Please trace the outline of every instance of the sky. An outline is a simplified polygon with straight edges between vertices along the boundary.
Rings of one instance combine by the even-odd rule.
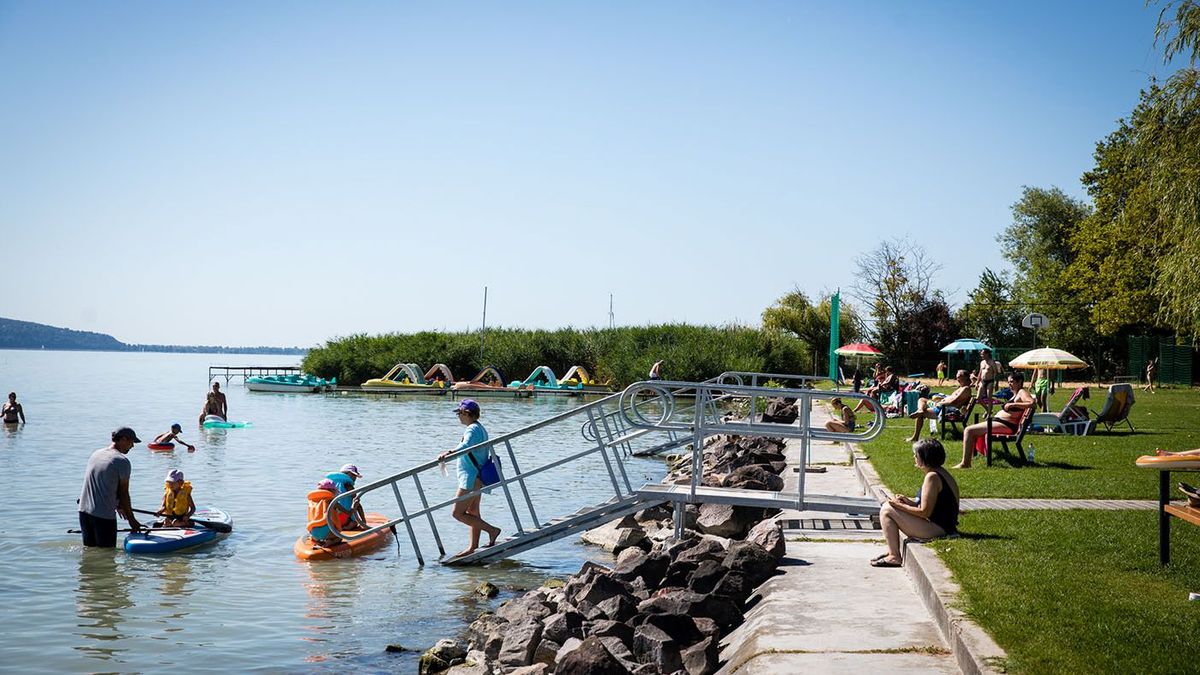
[[[105,333],[130,343],[309,346],[348,334],[479,329],[486,286],[488,326],[539,328],[608,326],[610,295],[616,326],[673,322],[758,325],[763,310],[797,287],[813,298],[853,285],[854,260],[888,238],[911,238],[943,267],[933,282],[960,305],[985,268],[1008,269],[996,243],[1024,186],[1059,187],[1077,198],[1096,144],[1130,111],[1149,76],[1167,74],[1152,36],[1158,9],[1134,0],[1043,2],[346,2],[0,2],[0,316]]]

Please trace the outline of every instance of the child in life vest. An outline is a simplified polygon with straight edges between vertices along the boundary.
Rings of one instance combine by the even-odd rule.
[[[317,544],[332,545],[341,541],[332,531],[329,526],[329,518],[336,518],[340,529],[349,519],[349,515],[342,510],[332,506],[334,498],[337,494],[337,486],[331,479],[322,479],[308,495],[308,529],[310,538]]]
[[[190,516],[196,512],[196,506],[192,497],[192,488],[191,483],[184,480],[184,473],[174,468],[166,476],[162,506],[156,515],[162,517],[164,526],[171,527],[177,526],[182,527],[190,525]]]

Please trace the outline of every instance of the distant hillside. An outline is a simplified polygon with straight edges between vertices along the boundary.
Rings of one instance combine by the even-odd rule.
[[[126,344],[107,334],[62,328],[31,322],[0,318],[0,349],[33,349],[66,350],[180,352],[205,353],[286,354],[305,354],[308,350],[297,347],[247,347],[148,345]]]

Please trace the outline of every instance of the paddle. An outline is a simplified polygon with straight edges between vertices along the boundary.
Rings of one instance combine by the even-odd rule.
[[[227,523],[203,520],[193,518],[188,519],[193,523],[213,530],[222,533],[228,533],[232,532],[232,525]],[[147,515],[158,515],[157,513],[138,509],[130,509],[135,512]]]
[[[189,528],[173,527],[158,527],[156,528],[142,528],[136,531],[130,528],[124,528],[116,530],[116,532],[126,533],[135,532],[143,533],[148,532],[157,531],[180,530]],[[82,533],[82,530],[74,529],[69,529],[66,533],[77,534]]]

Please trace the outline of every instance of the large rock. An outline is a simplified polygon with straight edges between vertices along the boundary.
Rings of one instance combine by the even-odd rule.
[[[507,668],[514,668],[532,664],[534,655],[543,632],[543,626],[539,621],[531,619],[522,622],[510,625],[504,636],[498,659],[501,664]]]
[[[510,622],[522,621],[528,618],[543,619],[554,613],[554,609],[546,604],[547,596],[545,591],[539,589],[524,594],[502,604],[496,611],[496,615]]]
[[[714,560],[703,560],[691,574],[687,581],[687,587],[692,591],[703,594],[712,592],[728,571],[721,563]]]
[[[732,571],[738,571],[745,574],[752,587],[756,587],[772,576],[777,568],[778,561],[761,546],[753,542],[747,541],[732,542],[723,564]]]
[[[705,503],[700,506],[700,513],[697,522],[698,529],[702,532],[732,539],[741,539],[748,531],[762,516],[762,509],[727,504]]]
[[[572,645],[570,651],[563,653],[569,647],[565,643],[560,653],[555,670],[556,674],[571,675],[630,675],[630,670],[608,651],[599,638],[589,637],[576,646]]]
[[[645,623],[635,628],[632,650],[638,661],[642,663],[654,664],[662,673],[674,673],[683,667],[679,645],[664,631],[653,624]]]
[[[625,621],[632,617],[637,611],[636,603],[627,595],[616,595],[600,602],[597,607],[608,619],[621,622]]]
[[[773,399],[768,404],[761,416],[761,421],[765,423],[792,424],[796,421],[798,414],[797,407],[794,402],[790,403],[783,399]]]
[[[757,586],[751,584],[744,573],[740,571],[728,571],[711,591],[711,595],[727,598],[735,602],[740,607]]]
[[[580,536],[585,542],[600,546],[614,553],[619,553],[627,548],[639,545],[646,537],[645,531],[632,514],[619,520],[601,525],[586,531]]]
[[[737,603],[729,598],[715,595],[704,595],[684,589],[672,589],[656,595],[648,600],[639,603],[638,608],[639,613],[648,614],[672,614],[711,618],[723,629],[728,629],[741,623],[744,617]]]
[[[532,665],[542,664],[548,666],[551,672],[556,664],[558,651],[561,649],[561,644],[547,639],[543,636],[534,653]]]
[[[547,664],[541,662],[507,671],[507,675],[547,675],[553,672],[553,667]]]
[[[774,559],[778,562],[783,558],[786,552],[786,543],[781,522],[775,519],[766,519],[752,527],[745,540],[760,545]]]
[[[612,620],[599,620],[588,625],[586,628],[588,635],[598,637],[615,637],[625,644],[631,644],[633,636],[633,631],[631,626],[626,623]]]
[[[569,637],[584,638],[582,630],[583,616],[570,608],[545,618],[544,623],[543,638],[561,644],[565,642]]]
[[[486,660],[473,660],[469,654],[463,663],[455,665],[444,671],[443,675],[491,675],[492,671]]]
[[[669,561],[667,555],[659,551],[652,551],[648,553],[636,548],[630,548],[623,552],[619,557],[611,575],[623,581],[631,582],[637,578],[642,578],[648,588],[657,587],[665,574]]]
[[[465,662],[467,651],[457,641],[449,639],[442,639],[420,657],[418,664],[418,670],[421,675],[439,673],[448,669],[452,666]]]
[[[605,574],[595,574],[591,581],[578,590],[571,598],[577,606],[585,602],[598,605],[605,600],[617,596],[624,596],[628,598],[631,594],[631,590],[624,582]]]
[[[690,615],[668,614],[650,614],[645,617],[642,623],[652,625],[667,633],[681,648],[696,643],[705,637],[696,624],[694,619]]]
[[[710,636],[685,649],[681,654],[682,665],[689,675],[708,675],[717,671],[719,664],[719,651],[718,640],[717,636]]]
[[[672,563],[676,563],[697,565],[706,560],[722,561],[726,554],[726,548],[720,543],[709,538],[702,537],[693,540],[685,547],[672,547],[669,551]]]
[[[752,464],[736,469],[723,480],[723,487],[754,490],[779,491],[784,488],[784,480],[759,464]]]
[[[467,631],[466,638],[471,647],[481,650],[490,658],[495,659],[498,655],[505,631],[509,622],[494,614],[488,613],[482,615],[469,625]]]

